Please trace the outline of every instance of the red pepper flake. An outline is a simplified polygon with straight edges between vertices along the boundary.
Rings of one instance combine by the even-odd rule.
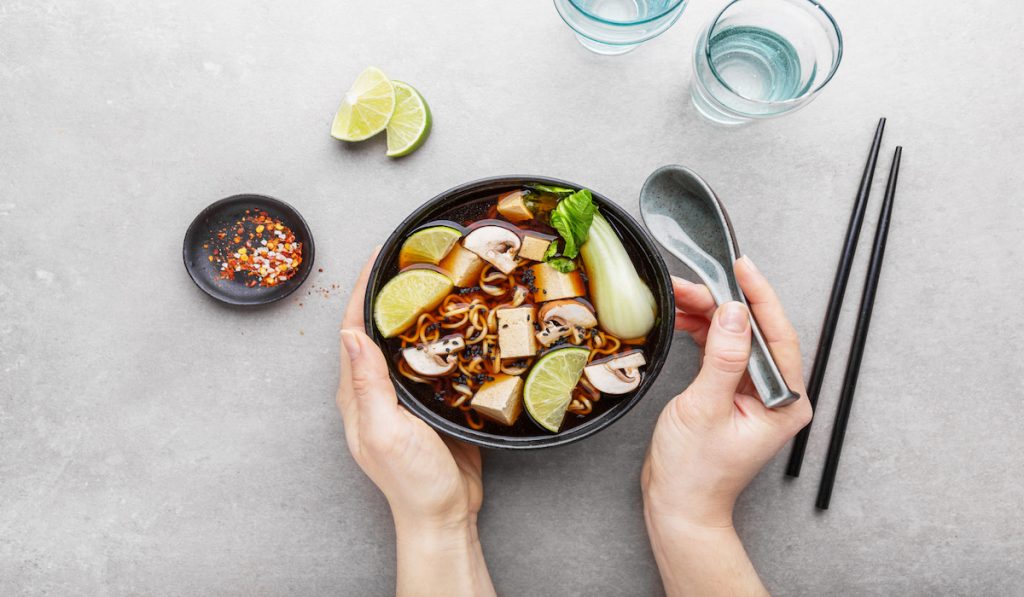
[[[223,246],[223,255],[218,248],[213,249],[210,259],[218,264],[221,278],[234,280],[240,273],[243,278],[242,282],[249,287],[261,286],[272,287],[289,280],[296,274],[302,262],[302,243],[297,241],[293,232],[280,221],[261,211],[252,214],[246,209],[246,215],[216,234],[217,239],[225,240],[229,229],[234,233],[233,242]],[[242,234],[247,235],[247,240],[242,244]]]

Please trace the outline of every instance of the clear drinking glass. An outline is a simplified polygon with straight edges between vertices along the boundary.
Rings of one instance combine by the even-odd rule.
[[[598,54],[611,55],[623,54],[637,47],[642,43],[661,34],[675,23],[685,8],[688,0],[554,0],[555,8],[568,26],[573,29],[580,43],[586,48]]]
[[[768,119],[793,111],[809,103],[832,78],[841,61],[843,45],[841,33],[834,19],[820,3],[814,0],[732,0],[700,35],[694,54],[694,78],[691,88],[691,98],[698,111],[709,120],[725,125],[739,125],[755,119]]]

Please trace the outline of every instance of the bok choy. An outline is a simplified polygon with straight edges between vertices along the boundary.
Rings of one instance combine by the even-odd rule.
[[[590,296],[598,316],[599,325],[606,331],[623,339],[633,339],[645,337],[654,328],[657,309],[656,301],[650,289],[640,277],[620,239],[606,219],[595,209],[587,238],[580,249],[589,283]]]

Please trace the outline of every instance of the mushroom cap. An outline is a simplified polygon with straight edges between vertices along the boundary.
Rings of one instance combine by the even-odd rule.
[[[461,335],[456,334],[443,337],[431,343],[408,347],[402,350],[402,356],[410,368],[415,372],[426,377],[436,377],[448,374],[454,370],[458,363],[457,352],[465,348],[465,341]]]
[[[485,225],[471,231],[463,238],[463,247],[473,252],[503,273],[508,274],[512,272],[518,264],[516,257],[521,246],[520,236],[510,228],[496,225]]]
[[[587,379],[595,389],[608,394],[623,394],[634,390],[640,384],[642,376],[638,369],[647,363],[641,350],[632,350],[593,362],[583,369]]]
[[[637,368],[646,365],[646,360],[642,350],[638,349],[634,349],[625,351],[600,359],[591,362],[590,365],[602,364],[611,366],[615,368]]]
[[[450,334],[439,339],[427,345],[427,351],[435,355],[446,356],[464,349],[466,345],[464,338],[461,334]]]
[[[588,305],[580,301],[572,299],[562,299],[546,303],[538,312],[538,319],[545,322],[557,319],[561,323],[583,328],[592,328],[598,324],[593,309]]]
[[[589,329],[595,327],[598,323],[592,308],[582,301],[571,299],[562,299],[546,303],[538,312],[538,321],[542,323],[543,329],[536,334],[538,341],[545,346],[550,346],[562,338],[573,334],[573,328]]]

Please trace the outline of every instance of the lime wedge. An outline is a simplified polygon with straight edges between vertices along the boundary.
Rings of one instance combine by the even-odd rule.
[[[572,347],[554,350],[542,356],[532,367],[527,377],[524,388],[524,403],[527,411],[533,420],[548,431],[556,432],[560,429],[567,409],[571,401],[571,394],[578,382],[589,357],[589,349]]]
[[[362,72],[345,95],[333,121],[331,132],[333,137],[346,141],[362,141],[380,132],[386,128],[396,106],[396,95],[394,86],[381,70],[370,66]]]
[[[453,282],[445,275],[431,269],[413,269],[398,274],[387,283],[379,292],[374,302],[374,320],[380,333],[386,337],[393,337],[401,333],[414,323],[421,314],[436,307],[453,288]]]
[[[454,245],[462,235],[460,231],[447,226],[434,226],[420,230],[413,234],[403,243],[399,255],[399,266],[403,268],[416,263],[428,263],[436,265],[449,253]]]
[[[401,157],[411,153],[421,146],[429,135],[432,122],[432,116],[426,101],[411,85],[398,81],[394,81],[396,100],[396,106],[393,114],[387,125],[387,157]]]

